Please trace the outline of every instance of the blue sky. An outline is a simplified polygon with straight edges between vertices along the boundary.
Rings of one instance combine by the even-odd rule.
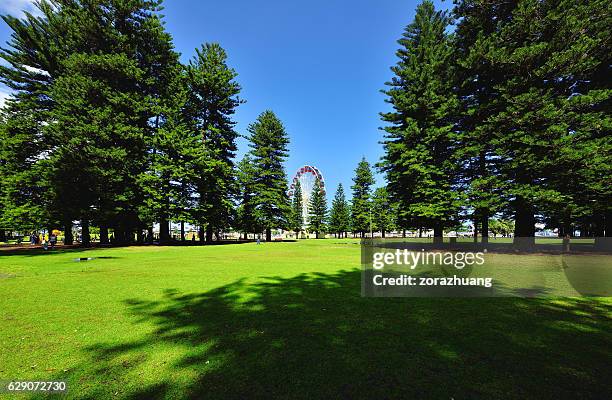
[[[229,54],[229,63],[239,74],[237,78],[243,89],[241,96],[247,102],[240,106],[236,115],[238,132],[245,135],[249,124],[265,109],[271,109],[281,118],[290,136],[290,156],[286,163],[287,172],[291,177],[302,164],[316,165],[324,175],[330,199],[340,181],[349,195],[354,169],[363,155],[371,163],[376,163],[382,154],[379,112],[389,109],[380,90],[391,76],[390,68],[396,61],[397,41],[406,25],[412,20],[418,1],[398,0],[341,0],[281,1],[275,0],[193,1],[166,0],[164,13],[167,29],[173,36],[176,49],[185,63],[193,56],[195,48],[206,42],[219,42]],[[14,13],[31,6],[31,0],[0,0],[0,13]],[[0,41],[4,44],[9,37],[8,27],[0,21]],[[451,8],[450,1],[435,1],[437,8]],[[247,142],[240,140],[240,157],[247,149]],[[377,174],[377,185],[383,184],[383,177]],[[0,96],[7,90],[0,87]]]

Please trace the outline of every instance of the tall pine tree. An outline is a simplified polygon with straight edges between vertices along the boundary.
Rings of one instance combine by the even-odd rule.
[[[143,225],[138,230],[139,234],[145,225],[148,231],[149,241],[153,240],[153,225],[157,220],[160,224],[160,242],[164,243],[170,241],[169,219],[184,221],[191,221],[190,209],[193,203],[193,181],[199,176],[196,167],[197,163],[193,152],[202,145],[199,136],[189,129],[189,125],[184,118],[183,112],[187,97],[187,91],[181,65],[175,64],[176,68],[174,73],[167,83],[168,97],[159,109],[160,114],[154,118],[155,131],[149,139],[148,168],[138,178],[144,199],[139,210],[139,218]]]
[[[594,223],[593,216],[602,212],[601,204],[609,204],[610,192],[601,186],[602,173],[609,176],[609,158],[606,154],[606,146],[610,147],[610,141],[604,133],[609,120],[605,115],[610,103],[609,84],[593,84],[604,70],[609,72],[609,46],[601,31],[606,24],[606,2],[590,2],[586,4],[576,4],[572,2],[543,2],[526,0],[518,3],[508,18],[500,22],[498,29],[484,40],[490,49],[487,55],[489,62],[504,79],[498,86],[497,112],[488,118],[495,129],[492,141],[499,164],[499,172],[510,200],[507,212],[515,215],[515,244],[530,246],[534,243],[535,223],[545,215],[549,215],[560,224],[563,231],[572,232],[572,221],[584,227],[583,232],[588,234]],[[588,205],[586,193],[594,194],[599,201],[592,202],[596,207]]]
[[[141,0],[128,2],[98,0],[91,2],[37,2],[43,18],[28,17],[22,21],[7,17],[7,21],[15,33],[11,45],[14,49],[1,54],[11,66],[0,69],[0,77],[15,90],[22,116],[37,115],[36,120],[28,118],[31,128],[29,142],[20,141],[12,153],[38,152],[28,173],[35,172],[38,181],[30,182],[45,191],[41,204],[48,214],[45,222],[48,226],[60,222],[65,225],[66,241],[70,242],[72,220],[80,220],[83,242],[87,244],[90,223],[112,224],[118,238],[130,238],[140,225],[138,211],[144,197],[137,179],[148,167],[149,138],[154,134],[150,120],[160,113],[159,108],[165,96],[166,76],[173,73],[173,61],[178,59],[158,14],[160,1]],[[20,187],[28,179],[17,179],[13,182]],[[16,200],[22,202],[36,199],[31,196]],[[16,187],[6,193],[17,193]]]
[[[265,231],[267,241],[271,241],[271,228],[285,228],[290,211],[289,200],[287,194],[287,177],[283,165],[288,155],[289,138],[282,123],[272,111],[268,110],[258,116],[257,120],[249,126],[251,154],[253,159],[254,170],[253,194],[256,213]]]
[[[291,202],[291,212],[289,222],[289,228],[294,231],[296,235],[296,239],[298,238],[300,233],[303,229],[304,222],[303,195],[300,182],[298,179],[295,184],[293,195]]]
[[[308,208],[309,212],[309,230],[315,232],[317,240],[319,237],[321,232],[325,231],[327,218],[327,205],[326,194],[319,178],[317,177],[314,184],[311,195]]]
[[[380,187],[375,190],[372,199],[372,214],[374,229],[377,231],[381,232],[382,238],[385,238],[387,232],[393,229],[395,216],[395,208],[391,202],[386,187]]]
[[[52,213],[57,215],[58,211],[51,207],[52,190],[45,174],[50,167],[57,171],[62,167],[45,165],[47,156],[52,148],[47,132],[42,128],[52,121],[50,113],[53,109],[54,104],[49,94],[51,84],[62,72],[62,61],[67,53],[66,41],[81,34],[67,17],[66,9],[58,9],[43,1],[36,4],[40,14],[39,18],[27,12],[23,20],[6,14],[2,18],[12,32],[6,48],[0,49],[0,57],[5,61],[0,67],[0,81],[13,91],[2,112],[2,129],[0,129],[0,168],[3,168],[0,199],[3,205],[0,217],[0,228],[31,231],[56,224]],[[71,244],[71,229],[66,231],[66,240]],[[73,40],[78,44],[83,40]]]
[[[196,55],[187,68],[187,79],[189,91],[189,98],[186,108],[187,117],[200,136],[202,149],[201,165],[195,167],[199,170],[200,178],[196,184],[199,196],[199,203],[195,218],[201,226],[206,225],[206,242],[212,241],[213,233],[230,225],[233,218],[233,200],[237,193],[234,162],[237,134],[232,117],[241,101],[238,97],[241,87],[235,80],[237,73],[227,65],[227,53],[218,43],[206,44],[196,51]]]
[[[494,151],[493,138],[497,128],[489,120],[489,116],[499,111],[499,93],[498,86],[505,78],[489,60],[490,47],[486,39],[503,25],[499,22],[507,20],[514,6],[513,2],[501,0],[482,2],[469,1],[457,1],[454,12],[459,22],[455,31],[454,40],[456,66],[455,77],[461,105],[457,120],[460,145],[457,153],[460,160],[460,176],[461,186],[465,191],[468,203],[464,211],[472,216],[474,228],[474,240],[477,240],[479,229],[482,233],[482,242],[486,243],[488,239],[488,219],[505,206],[508,200],[503,189],[504,185],[499,173],[499,160]]]
[[[253,160],[248,152],[237,165],[237,178],[238,186],[240,191],[238,201],[236,226],[244,235],[245,241],[248,237],[248,232],[261,232],[261,224],[257,215],[255,199],[255,188],[254,188],[256,168],[253,164]]]
[[[371,203],[370,199],[371,193],[371,187],[374,181],[370,165],[364,157],[358,164],[356,169],[352,187],[353,193],[351,208],[351,215],[352,231],[359,233],[361,237],[365,237],[365,232],[369,230],[371,225]]]
[[[432,2],[427,0],[417,7],[414,21],[406,27],[404,34],[398,42],[401,46],[397,53],[399,61],[392,69],[395,75],[387,84],[390,88],[383,92],[389,97],[387,101],[393,106],[393,111],[381,114],[383,121],[390,124],[384,128],[386,134],[383,142],[385,153],[380,164],[387,177],[390,194],[400,205],[403,213],[419,223],[434,229],[434,237],[440,241],[444,228],[456,221],[460,203],[456,189],[457,165],[455,158],[454,118],[458,103],[453,87],[452,73],[454,69],[452,61],[453,51],[450,38],[446,32],[450,19],[446,12],[436,11]]]
[[[329,221],[329,230],[341,238],[350,228],[350,210],[349,205],[346,200],[344,190],[342,184],[340,183],[337,188],[332,204]]]

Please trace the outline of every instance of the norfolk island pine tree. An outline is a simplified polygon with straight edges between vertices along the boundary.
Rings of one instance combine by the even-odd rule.
[[[351,228],[353,232],[359,233],[361,237],[365,237],[365,232],[370,230],[371,216],[371,186],[375,183],[370,166],[364,156],[356,168],[352,186],[353,194],[351,205]]]
[[[287,177],[283,165],[288,155],[289,138],[281,121],[270,109],[260,114],[255,122],[249,125],[248,130],[250,134],[250,151],[253,161],[253,197],[254,211],[266,234],[266,241],[271,241],[271,228],[285,228],[290,212],[290,206],[287,191]]]
[[[450,23],[450,19],[446,12],[436,11],[432,2],[427,0],[418,5],[414,21],[407,26],[402,37],[398,42],[401,46],[397,53],[399,61],[392,69],[395,75],[386,85],[390,88],[382,92],[389,96],[387,100],[393,107],[393,111],[381,114],[382,119],[389,124],[383,128],[386,133],[383,142],[385,152],[379,165],[386,175],[389,193],[408,218],[420,221],[434,230],[434,240],[441,241],[443,233],[443,228],[456,220],[460,205],[460,197],[455,188],[457,176],[456,171],[454,135],[453,131],[455,112],[458,106],[458,100],[453,90],[452,71],[452,43],[446,30]]]
[[[327,204],[326,195],[320,180],[317,176],[314,184],[308,208],[309,212],[309,230],[314,231],[318,240],[321,231],[325,231],[327,218]]]
[[[291,213],[289,221],[289,228],[294,231],[296,235],[296,239],[298,239],[301,232],[304,224],[303,215],[302,193],[300,181],[296,180],[293,196],[291,200]]]
[[[344,190],[342,184],[339,182],[332,204],[329,221],[329,230],[339,237],[345,236],[347,231],[350,229],[350,207],[346,200]]]

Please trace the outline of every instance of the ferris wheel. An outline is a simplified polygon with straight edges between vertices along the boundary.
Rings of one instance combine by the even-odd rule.
[[[309,221],[309,215],[308,208],[313,189],[317,178],[320,180],[323,191],[325,194],[325,185],[323,177],[319,170],[313,166],[306,165],[298,169],[290,185],[288,193],[289,197],[293,197],[295,191],[296,183],[299,181],[302,193],[302,216],[304,225],[307,226]]]

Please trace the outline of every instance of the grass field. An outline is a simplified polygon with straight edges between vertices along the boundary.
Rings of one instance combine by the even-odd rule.
[[[473,399],[612,398],[609,369],[612,352],[612,299],[559,298],[553,299],[493,298],[471,299],[431,298],[360,298],[360,249],[356,240],[326,239],[293,243],[245,244],[198,247],[137,247],[27,254],[0,253],[0,380],[67,380],[69,398],[300,398],[408,398]],[[99,257],[90,261],[74,261],[79,257]]]

